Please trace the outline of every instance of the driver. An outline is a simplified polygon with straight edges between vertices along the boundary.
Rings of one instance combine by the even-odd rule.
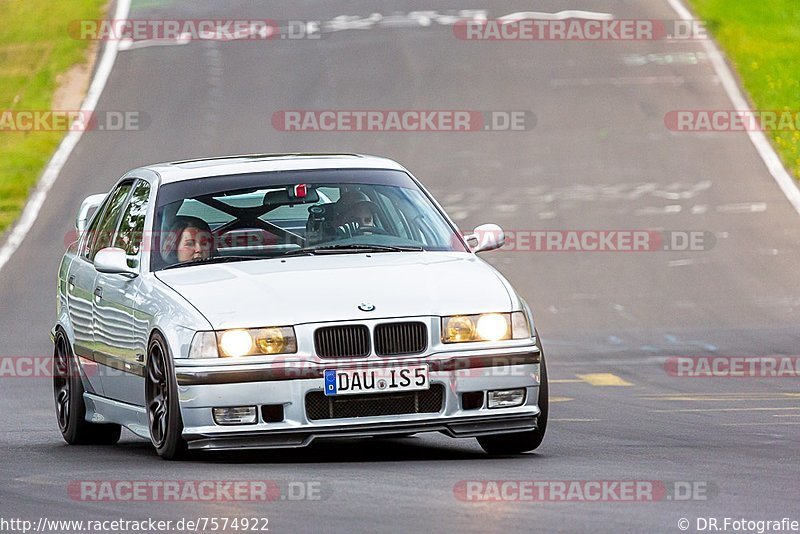
[[[358,233],[375,229],[375,216],[376,208],[373,202],[366,200],[360,200],[346,205],[338,215],[338,226],[352,236]]]

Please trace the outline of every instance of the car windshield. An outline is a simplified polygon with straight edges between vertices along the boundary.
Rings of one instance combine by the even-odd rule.
[[[392,170],[316,170],[312,171],[286,171],[207,178],[164,184],[159,190],[154,227],[154,252],[151,256],[153,270],[203,263],[226,262],[304,254],[338,254],[364,252],[466,251],[461,238],[428,197],[406,173]]]

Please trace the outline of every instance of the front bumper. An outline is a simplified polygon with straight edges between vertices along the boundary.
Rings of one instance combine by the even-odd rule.
[[[454,437],[469,437],[535,429],[537,424],[540,350],[536,345],[509,349],[460,351],[412,358],[386,358],[355,361],[297,362],[235,366],[223,365],[200,367],[196,365],[181,366],[182,360],[175,361],[184,431],[182,435],[192,449],[215,449],[289,447],[303,447],[320,438],[363,437],[436,431]],[[324,369],[357,367],[367,365],[397,365],[428,363],[431,387],[440,383],[444,392],[440,410],[435,413],[413,413],[315,420],[308,417],[305,402],[307,393],[324,390]],[[259,415],[256,424],[238,425],[217,425],[213,419],[212,407],[256,406]],[[527,397],[522,405],[510,408],[490,409],[486,407],[485,391],[525,388]],[[263,405],[282,405],[284,417],[281,422],[265,422],[261,415]],[[484,391],[484,401],[481,407],[463,407],[462,393]]]

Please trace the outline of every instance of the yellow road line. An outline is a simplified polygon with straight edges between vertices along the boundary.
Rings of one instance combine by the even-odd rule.
[[[594,386],[630,386],[634,385],[611,373],[593,373],[589,374],[582,374],[576,375],[578,378]]]
[[[773,417],[800,417],[800,414],[773,414]]]
[[[565,402],[574,400],[574,398],[566,397],[562,397],[556,396],[554,397],[550,397],[549,400],[551,402]]]

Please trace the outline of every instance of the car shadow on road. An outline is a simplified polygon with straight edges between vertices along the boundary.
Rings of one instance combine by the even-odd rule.
[[[240,450],[224,451],[192,451],[187,461],[214,464],[290,464],[400,462],[462,460],[474,460],[488,461],[518,457],[533,458],[539,455],[532,454],[491,457],[482,451],[474,440],[467,439],[453,441],[451,445],[420,436],[398,438],[374,438],[360,439],[346,438],[319,440],[307,447],[287,449]],[[147,457],[159,460],[149,443],[141,441],[121,442],[116,448],[125,454],[140,460]]]

